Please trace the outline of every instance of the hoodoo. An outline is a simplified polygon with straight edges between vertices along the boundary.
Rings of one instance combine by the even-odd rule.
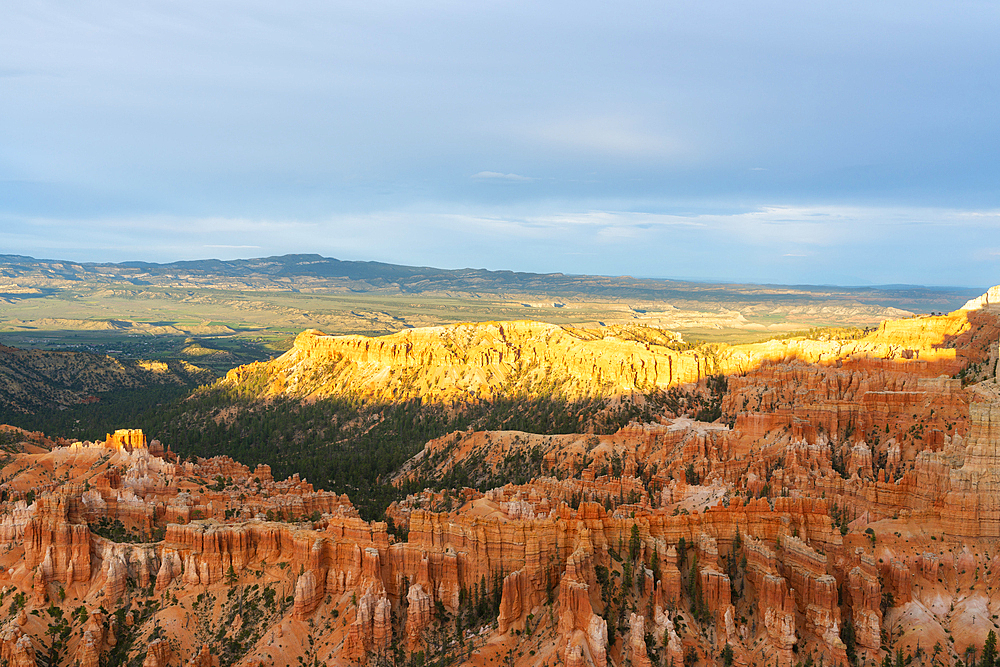
[[[465,430],[434,439],[384,483],[407,485],[459,478],[476,483],[414,492],[386,509],[386,522],[363,520],[348,497],[317,489],[297,475],[277,482],[267,466],[248,467],[225,456],[183,461],[139,430],[117,430],[100,443],[35,440],[31,447],[10,447],[1,472],[5,512],[0,523],[0,598],[12,614],[2,633],[1,656],[11,664],[135,664],[153,665],[414,664],[442,654],[461,664],[560,665],[764,664],[787,667],[806,659],[827,665],[881,663],[889,654],[954,661],[985,643],[1000,584],[1000,390],[994,365],[1000,322],[994,301],[985,297],[973,310],[896,322],[847,341],[782,341],[720,349],[712,372],[727,374],[710,387],[694,359],[631,342],[581,341],[557,327],[519,322],[437,329],[372,340],[303,334],[285,357],[229,373],[222,385],[250,383],[266,395],[314,396],[360,387],[375,396],[451,398],[470,389],[483,396],[524,375],[532,363],[559,380],[566,391],[643,394],[653,418],[606,433],[547,434]],[[718,419],[705,423],[684,409],[716,391]]]

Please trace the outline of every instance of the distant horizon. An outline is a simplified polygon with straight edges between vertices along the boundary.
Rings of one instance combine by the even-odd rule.
[[[257,255],[225,259],[218,257],[203,257],[195,259],[179,259],[168,261],[152,261],[137,259],[117,261],[83,260],[49,257],[38,257],[9,253],[0,253],[0,263],[6,257],[15,257],[39,262],[70,263],[86,266],[145,264],[164,266],[183,263],[212,262],[231,262],[276,259],[300,256],[315,256],[324,259],[342,262],[380,264],[409,268],[448,271],[484,271],[492,273],[510,273],[545,276],[550,275],[563,275],[569,277],[594,277],[690,283],[713,285],[729,284],[736,285],[751,285],[765,287],[805,287],[860,289],[920,288],[932,290],[964,289],[985,291],[995,285],[1000,285],[1000,281],[990,285],[946,285],[911,283],[845,284],[827,283],[789,283],[746,281],[706,278],[692,278],[673,276],[648,276],[628,274],[573,273],[562,271],[516,271],[509,269],[466,266],[447,267],[417,264],[401,264],[370,259],[348,259],[307,252],[291,252],[278,255]]]
[[[97,1],[59,4],[5,3],[0,15],[0,248],[25,255],[161,262],[206,254],[232,259],[247,253],[276,255],[308,249],[328,256],[365,258],[402,265],[461,266],[580,275],[686,276],[688,280],[773,284],[858,285],[991,285],[1000,282],[1000,51],[1000,4],[889,0],[879,3],[806,3],[778,0],[755,3],[567,2],[440,3],[300,2],[117,3]]]

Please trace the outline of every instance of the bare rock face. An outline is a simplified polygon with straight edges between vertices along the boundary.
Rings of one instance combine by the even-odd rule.
[[[431,596],[424,590],[421,584],[417,583],[410,586],[407,596],[408,607],[407,611],[406,630],[409,647],[413,650],[420,645],[424,630],[431,622],[433,603]]]
[[[0,632],[0,660],[6,661],[11,667],[37,667],[35,649],[30,637],[23,633],[17,625],[8,624]]]
[[[756,589],[759,608],[767,634],[767,642],[762,655],[774,655],[779,667],[789,667],[793,662],[793,646],[797,643],[795,601],[787,584],[786,579],[778,574],[778,565],[775,553],[760,541],[748,536],[743,537],[747,562],[747,578]]]
[[[182,570],[182,564],[179,556],[176,551],[169,549],[164,549],[159,569],[157,573],[154,591],[158,593],[166,589],[173,581],[175,577],[181,574]]]
[[[576,655],[582,660],[584,654],[588,654],[596,667],[607,667],[606,649],[607,639],[607,628],[606,621],[594,612],[590,597],[590,586],[588,580],[592,575],[592,557],[589,530],[582,535],[578,547],[567,561],[566,572],[561,581],[558,603],[559,615],[557,630],[560,637],[560,647],[566,663],[577,660]]]
[[[963,467],[950,470],[949,489],[940,515],[950,534],[966,537],[981,536],[1000,537],[1000,385],[994,382],[984,382],[971,388],[972,398],[969,407],[970,430],[965,442],[965,458]]]
[[[681,574],[677,564],[677,551],[675,545],[670,545],[667,549],[666,553],[661,565],[661,571],[660,580],[662,588],[661,596],[664,602],[670,604],[675,605],[680,598],[682,582]]]
[[[226,618],[226,641],[248,629],[255,643],[246,665],[292,665],[311,648],[325,664],[367,663],[385,658],[393,639],[393,619],[405,615],[406,647],[419,651],[438,602],[455,616],[475,588],[499,606],[499,614],[465,631],[464,640],[509,646],[532,612],[541,652],[569,665],[606,667],[612,660],[647,666],[647,632],[665,647],[664,658],[680,665],[686,648],[711,657],[729,642],[739,664],[789,667],[808,654],[828,665],[847,663],[841,632],[848,619],[865,662],[882,662],[883,599],[935,614],[934,624],[894,609],[886,615],[908,639],[930,648],[947,628],[956,654],[981,645],[997,595],[996,557],[1000,532],[1000,388],[991,380],[969,385],[953,375],[966,361],[985,362],[998,332],[990,306],[967,314],[892,323],[853,341],[776,341],[721,350],[718,364],[747,363],[727,384],[721,421],[710,424],[667,413],[609,434],[467,433],[437,438],[424,451],[431,459],[476,458],[499,465],[514,455],[539,465],[530,482],[488,490],[452,489],[446,511],[442,492],[429,490],[396,503],[389,515],[409,532],[401,541],[383,523],[362,521],[346,497],[316,491],[298,476],[276,483],[267,468],[252,469],[225,457],[177,463],[155,456],[135,434],[108,437],[111,444],[78,443],[32,454],[15,454],[3,471],[9,500],[0,521],[3,600],[26,606],[0,632],[0,657],[13,664],[33,664],[50,603],[67,610],[104,608],[125,622],[113,626],[97,613],[70,640],[67,659],[87,667],[107,658],[107,649],[160,628],[165,639],[132,648],[127,660],[157,667],[189,659],[192,665],[212,665],[211,646],[193,645],[192,627],[204,617]],[[343,371],[348,385],[374,368],[389,369],[374,391],[390,387],[395,369],[439,361],[471,383],[467,370],[517,372],[520,355],[540,344],[535,327],[501,325],[450,332],[475,344],[467,349],[417,345],[429,331],[398,341],[302,339],[297,358],[314,371],[320,359]],[[595,368],[619,384],[703,375],[707,363],[688,354],[695,370],[669,366],[673,351],[644,350],[626,359],[614,357],[621,341],[583,347],[555,335],[561,367],[583,369],[573,388],[584,393]],[[639,539],[635,568],[641,583],[627,591],[629,630],[609,647],[603,581],[620,582],[633,528]],[[675,627],[676,613],[692,604],[681,569],[690,572],[709,612]],[[171,601],[150,616],[141,604],[153,584],[158,599]],[[307,384],[307,376],[275,364],[295,392]],[[127,542],[110,539],[107,521],[119,521],[131,534]],[[262,608],[271,626],[252,636]],[[949,601],[956,588],[964,593],[951,614]],[[508,342],[491,347],[502,326]],[[29,489],[37,492],[34,505],[23,501]],[[669,367],[642,366],[651,358]]]
[[[317,577],[313,570],[307,570],[299,577],[295,587],[293,613],[293,617],[301,620],[307,618],[321,602],[324,594],[323,585],[325,577]]]
[[[528,612],[525,608],[525,588],[527,576],[523,570],[518,570],[506,576],[503,581],[502,595],[498,620],[499,629],[502,635],[520,625],[523,615]]]
[[[672,621],[667,617],[665,617],[662,625],[664,629],[663,635],[666,639],[665,654],[667,664],[681,665],[683,664],[683,645]]]
[[[855,564],[849,571],[846,584],[851,600],[856,641],[858,646],[872,652],[877,652],[881,645],[881,628],[882,620],[881,607],[882,591],[874,558],[864,553],[863,549],[857,548],[855,552]]]
[[[989,288],[987,292],[980,296],[970,300],[962,307],[962,310],[976,310],[1000,304],[1000,285]]]
[[[666,348],[653,349],[635,341],[609,339],[585,341],[556,326],[526,321],[428,327],[410,330],[375,339],[359,336],[327,336],[317,331],[306,331],[298,336],[292,349],[274,361],[253,370],[268,376],[267,392],[301,395],[349,390],[377,397],[401,398],[392,383],[403,373],[415,375],[408,396],[440,395],[442,390],[455,393],[474,391],[488,397],[504,383],[532,384],[543,380],[542,366],[550,369],[547,373],[572,378],[564,393],[584,396],[595,390],[598,376],[626,391],[653,384],[670,384],[695,381],[709,372],[695,354],[675,352]],[[244,380],[243,369],[234,369],[224,380],[236,385]]]
[[[291,350],[269,363],[232,369],[223,381],[226,385],[245,386],[252,377],[262,397],[274,395],[299,396],[332,395],[345,392],[392,400],[421,397],[439,400],[474,394],[487,397],[512,384],[526,389],[553,377],[559,377],[563,396],[588,396],[612,388],[620,394],[697,382],[713,372],[739,374],[764,362],[796,358],[811,364],[830,357],[916,360],[924,364],[929,375],[954,374],[961,366],[953,349],[939,345],[947,337],[958,337],[968,326],[966,314],[958,313],[915,323],[907,320],[885,322],[877,331],[860,340],[828,341],[793,339],[737,346],[720,351],[711,363],[695,351],[679,352],[609,335],[598,339],[585,339],[557,326],[527,321],[462,324],[414,329],[376,338],[360,336],[329,336],[313,329],[299,334]]]
[[[647,653],[647,647],[645,641],[645,625],[643,616],[632,613],[629,619],[630,632],[629,639],[629,656],[632,664],[636,667],[650,667],[651,662]]]
[[[935,580],[938,576],[940,561],[938,554],[928,552],[924,552],[920,557],[919,561],[922,575],[929,580]]]
[[[105,596],[110,606],[115,606],[118,601],[124,595],[127,585],[128,567],[121,555],[113,553],[106,559],[105,572],[106,579]]]
[[[170,659],[171,652],[169,644],[164,639],[155,639],[148,645],[146,656],[143,662],[143,667],[167,667]]]
[[[846,660],[845,647],[839,635],[841,624],[838,587],[836,579],[827,573],[827,557],[819,553],[795,537],[787,537],[782,540],[782,559],[789,571],[791,586],[798,596],[797,601],[799,608],[805,615],[805,629],[820,638],[832,655]]]
[[[100,663],[101,643],[100,639],[94,635],[92,631],[85,631],[82,636],[77,651],[77,661],[80,667],[99,667]]]
[[[381,655],[386,651],[391,640],[391,605],[383,590],[375,590],[371,586],[358,601],[355,619],[351,625],[344,643],[344,655],[352,660],[360,661],[371,655]]]
[[[24,528],[25,564],[30,568],[43,564],[43,574],[47,579],[68,583],[75,581],[86,581],[90,575],[90,531],[86,524],[72,523],[71,518],[79,519],[80,503],[75,499],[58,493],[37,498],[35,515]],[[72,578],[67,576],[72,568]]]
[[[199,652],[187,663],[188,667],[218,667],[218,660],[211,653],[208,645],[203,645]]]
[[[76,653],[76,660],[80,667],[99,667],[101,655],[106,637],[106,632],[105,628],[106,618],[101,612],[95,611],[89,616],[81,629],[82,635]]]
[[[883,565],[883,578],[886,583],[886,585],[893,594],[894,603],[901,606],[911,600],[913,585],[913,575],[907,564],[897,559],[893,558],[887,563]]]
[[[568,667],[585,667],[586,663],[583,656],[583,647],[578,644],[571,647],[567,653],[565,662]]]
[[[48,602],[48,592],[46,582],[43,574],[40,570],[36,570],[32,578],[32,599],[36,605],[41,606]]]
[[[197,586],[201,581],[198,561],[193,553],[188,553],[184,560],[183,571],[183,582],[190,586]]]
[[[710,611],[717,617],[722,617],[731,606],[731,586],[729,576],[713,568],[702,568],[699,575],[705,601]]]
[[[146,437],[141,429],[118,429],[112,434],[107,435],[105,441],[105,448],[130,451],[147,448],[147,442]]]

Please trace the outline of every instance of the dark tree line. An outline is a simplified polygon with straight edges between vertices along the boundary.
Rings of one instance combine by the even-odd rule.
[[[307,402],[294,399],[259,400],[245,390],[216,385],[198,390],[164,387],[110,393],[93,404],[26,414],[0,414],[0,421],[57,436],[87,440],[100,439],[117,428],[141,428],[150,439],[156,438],[182,456],[209,456],[225,454],[252,468],[258,464],[270,465],[276,480],[298,473],[318,488],[348,494],[365,519],[379,519],[390,502],[438,481],[418,479],[402,489],[391,486],[387,479],[431,439],[470,427],[486,430],[508,429],[545,434],[575,433],[592,426],[596,432],[613,432],[633,419],[644,417],[643,409],[632,406],[608,413],[604,399],[568,400],[553,396],[538,397],[512,396],[485,402],[451,405],[424,402],[418,399],[396,402],[374,402],[360,397],[342,396]],[[530,459],[506,471],[519,478],[529,474],[539,462]],[[462,486],[461,469],[449,481]],[[489,481],[501,484],[509,480],[496,478]]]

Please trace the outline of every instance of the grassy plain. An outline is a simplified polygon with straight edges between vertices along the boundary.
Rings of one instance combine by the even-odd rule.
[[[242,363],[266,359],[287,349],[298,332],[312,327],[331,334],[385,335],[405,328],[467,322],[528,319],[582,327],[629,324],[653,325],[680,332],[685,338],[718,342],[747,342],[817,326],[874,323],[878,319],[865,313],[797,315],[767,314],[745,319],[726,309],[679,310],[666,303],[629,304],[624,302],[559,299],[542,301],[536,296],[518,299],[495,295],[433,294],[405,295],[374,293],[315,293],[205,289],[179,291],[151,288],[127,292],[80,288],[11,301],[0,310],[0,343],[23,348],[82,350],[115,356],[155,359],[181,358],[219,372]]]
[[[981,289],[908,287],[854,288],[709,284],[556,274],[522,274],[467,269],[455,271],[336,260],[307,254],[254,260],[186,262],[167,265],[137,264],[82,264],[0,255],[0,343],[23,348],[81,350],[129,358],[182,359],[220,373],[239,364],[267,359],[287,349],[296,334],[311,327],[332,334],[384,335],[407,328],[466,322],[527,319],[577,327],[644,325],[674,331],[689,341],[744,343],[825,326],[863,327],[911,313],[954,309]]]

